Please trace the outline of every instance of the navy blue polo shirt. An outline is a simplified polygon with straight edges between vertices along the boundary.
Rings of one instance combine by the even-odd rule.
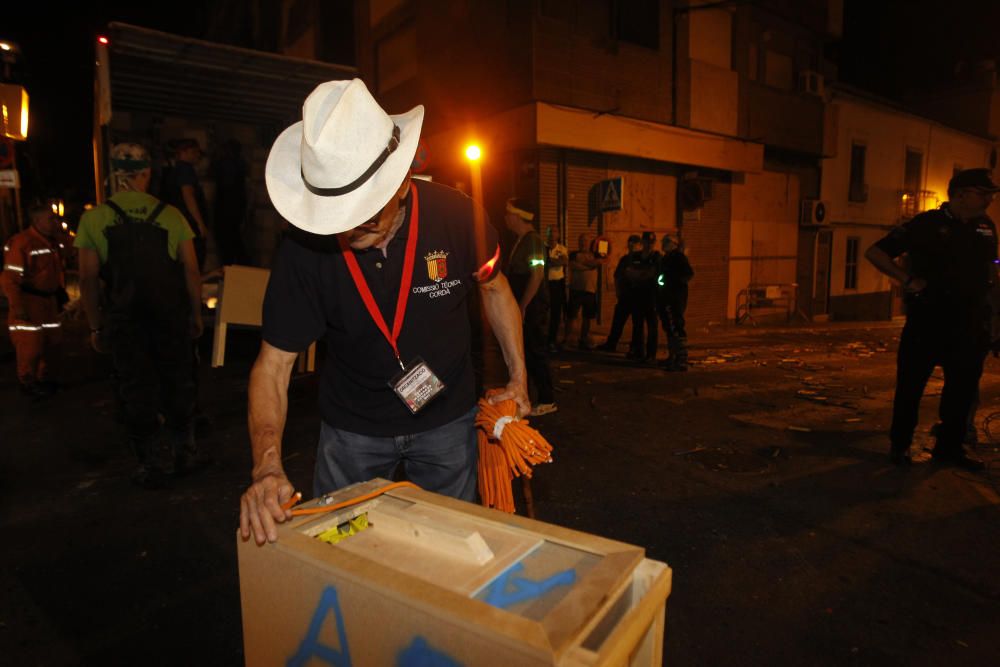
[[[444,391],[414,416],[387,383],[401,372],[391,346],[376,325],[359,295],[335,236],[316,236],[293,228],[280,245],[264,298],[262,336],[268,344],[291,353],[304,350],[314,341],[326,337],[327,356],[321,379],[319,402],[322,419],[333,427],[371,436],[397,436],[423,432],[453,421],[472,408],[477,400],[470,353],[470,324],[466,299],[481,274],[488,281],[500,271],[494,264],[483,275],[478,272],[497,251],[497,232],[484,218],[484,242],[480,251],[474,221],[472,200],[454,189],[425,181],[413,180],[418,192],[418,236],[412,283],[398,345],[404,363],[420,356],[444,383]],[[405,202],[405,220],[384,252],[376,248],[355,252],[358,263],[390,332],[394,318],[406,247],[411,230],[412,195]]]
[[[997,238],[995,225],[986,215],[965,222],[953,216],[946,204],[942,208],[923,213],[896,228],[874,245],[893,258],[907,253],[910,274],[927,282],[927,287],[917,296],[907,295],[909,307],[920,306],[942,311],[981,310],[993,280],[993,263],[997,258]]]

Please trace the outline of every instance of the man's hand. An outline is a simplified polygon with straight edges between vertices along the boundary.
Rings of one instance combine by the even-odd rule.
[[[488,399],[491,404],[495,404],[505,400],[514,400],[518,407],[518,417],[522,417],[528,415],[531,411],[531,406],[526,383],[524,380],[511,380],[506,386],[504,390]]]
[[[249,539],[252,531],[255,542],[259,545],[269,542],[273,543],[277,541],[277,530],[276,523],[282,523],[292,518],[291,509],[282,509],[282,504],[288,501],[294,493],[294,488],[287,478],[283,470],[279,469],[274,471],[256,475],[253,483],[241,497],[240,524],[241,537],[245,541]]]
[[[202,336],[204,329],[203,319],[200,313],[199,313],[193,317],[190,324],[190,334],[192,339],[198,339]]]
[[[103,330],[98,329],[91,332],[90,339],[91,346],[94,351],[100,354],[108,354],[110,351],[110,347],[107,340],[107,337]]]

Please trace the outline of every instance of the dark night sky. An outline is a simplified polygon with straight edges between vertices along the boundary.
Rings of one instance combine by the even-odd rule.
[[[18,153],[25,195],[29,198],[63,196],[76,191],[85,202],[93,199],[91,136],[93,104],[94,39],[110,21],[122,21],[187,36],[197,37],[204,22],[204,3],[191,0],[175,0],[143,6],[139,3],[100,0],[95,2],[65,3],[55,12],[51,3],[35,3],[46,7],[38,10],[18,10],[0,25],[0,38],[18,43],[22,51],[23,63],[20,73],[30,97],[31,117],[27,145]]]
[[[176,0],[142,6],[137,2],[105,1],[63,4],[55,17],[48,2],[45,10],[17,10],[0,25],[0,38],[18,42],[24,55],[24,82],[31,96],[32,125],[22,164],[35,173],[23,173],[26,195],[63,196],[76,189],[84,199],[92,198],[90,137],[92,109],[93,42],[101,27],[114,20],[193,37],[204,37],[207,2]],[[947,77],[958,60],[1000,57],[997,35],[1000,24],[1000,0],[954,0],[950,2],[931,2],[927,0],[846,0],[844,39],[829,52],[840,62],[840,76],[845,82],[888,96],[897,96],[910,86],[928,86]]]

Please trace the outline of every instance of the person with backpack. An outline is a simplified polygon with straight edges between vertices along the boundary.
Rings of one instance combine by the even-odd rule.
[[[191,425],[195,397],[190,342],[202,334],[200,277],[192,232],[180,211],[147,193],[152,173],[148,151],[137,143],[116,144],[110,157],[116,193],[103,204],[83,214],[74,245],[78,248],[82,299],[91,330],[91,344],[97,352],[111,352],[129,439],[140,464],[132,480],[141,486],[153,489],[165,483],[165,477],[200,461]],[[166,437],[160,433],[160,413],[165,417]]]

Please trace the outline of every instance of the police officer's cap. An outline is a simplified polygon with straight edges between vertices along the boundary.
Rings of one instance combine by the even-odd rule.
[[[983,168],[974,168],[960,171],[950,180],[948,187],[948,192],[951,193],[968,188],[973,188],[990,192],[998,192],[1000,189],[992,180],[990,170]]]

